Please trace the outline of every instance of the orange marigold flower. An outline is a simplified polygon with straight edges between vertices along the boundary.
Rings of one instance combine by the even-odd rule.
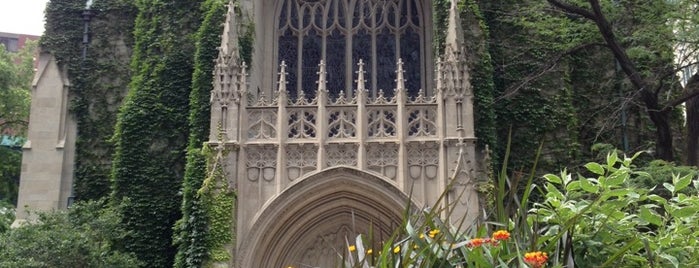
[[[530,265],[534,268],[540,268],[544,266],[548,259],[547,253],[545,252],[537,251],[535,252],[529,252],[524,255],[524,261]]]
[[[504,230],[499,230],[495,232],[494,232],[492,236],[494,240],[505,240],[509,239],[510,235],[510,234],[508,231]]]
[[[471,239],[467,245],[469,247],[478,247],[487,242],[485,239],[479,238],[473,238],[475,239]]]

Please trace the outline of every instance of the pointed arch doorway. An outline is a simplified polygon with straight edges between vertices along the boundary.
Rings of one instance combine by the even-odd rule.
[[[250,233],[243,242],[239,256],[242,260],[241,267],[336,267],[339,263],[342,254],[346,254],[346,239],[352,244],[357,235],[373,233],[373,239],[377,246],[380,241],[388,239],[395,230],[400,227],[402,216],[409,203],[409,198],[392,183],[372,174],[357,169],[346,167],[337,167],[314,174],[293,185],[266,204],[256,216]]]

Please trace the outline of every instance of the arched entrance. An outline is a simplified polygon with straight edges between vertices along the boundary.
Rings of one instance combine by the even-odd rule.
[[[302,267],[306,265],[313,267],[336,267],[339,260],[338,256],[346,252],[346,239],[352,242],[359,233],[366,234],[372,232],[375,241],[386,239],[399,227],[408,202],[408,197],[390,182],[369,173],[346,167],[337,167],[313,174],[290,187],[264,206],[261,212],[257,215],[250,233],[242,243],[239,252],[240,267]]]

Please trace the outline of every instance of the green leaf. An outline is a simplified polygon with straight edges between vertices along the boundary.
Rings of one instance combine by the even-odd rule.
[[[557,184],[561,184],[562,183],[562,179],[559,177],[553,174],[547,174],[543,177],[549,182]]]
[[[583,190],[590,193],[597,193],[599,189],[599,186],[590,182],[588,179],[584,179],[580,180],[580,185]]]
[[[628,174],[623,172],[616,172],[607,178],[606,182],[606,186],[616,186],[621,184],[625,181],[628,176]]]
[[[650,223],[658,226],[662,225],[662,217],[659,215],[653,210],[652,210],[645,206],[644,206],[640,208],[640,210],[639,217],[644,220]]]
[[[689,217],[694,215],[699,211],[699,207],[693,206],[687,206],[689,207],[684,207],[674,210],[670,213],[673,217],[682,218]]]
[[[665,253],[658,255],[662,258],[665,259],[671,263],[672,263],[675,268],[679,267],[679,262],[677,258],[673,256],[666,253]]]
[[[678,177],[673,176],[673,182],[675,190],[676,191],[680,191],[688,186],[689,186],[692,181],[692,174],[688,174],[684,176],[676,180],[674,180]]]
[[[600,165],[600,164],[593,162],[589,162],[591,163],[587,163],[585,166],[587,169],[595,174],[600,175],[604,175],[605,172],[603,166]]]
[[[607,166],[610,168],[612,168],[617,161],[618,160],[618,156],[616,150],[612,150],[612,151],[607,157]]]
[[[663,186],[668,190],[674,194],[675,192],[675,187],[671,184],[667,183],[663,183]]]
[[[581,182],[579,181],[574,181],[566,185],[566,191],[569,192],[570,192],[581,189]]]

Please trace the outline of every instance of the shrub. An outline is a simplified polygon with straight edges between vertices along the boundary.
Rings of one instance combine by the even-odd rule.
[[[62,211],[47,213],[38,213],[36,222],[12,229],[0,235],[0,267],[125,267],[139,267],[140,264],[133,254],[121,252],[115,242],[120,240],[126,232],[118,226],[119,218],[119,208],[107,208],[100,202],[92,201],[85,203],[77,203],[67,211]]]

